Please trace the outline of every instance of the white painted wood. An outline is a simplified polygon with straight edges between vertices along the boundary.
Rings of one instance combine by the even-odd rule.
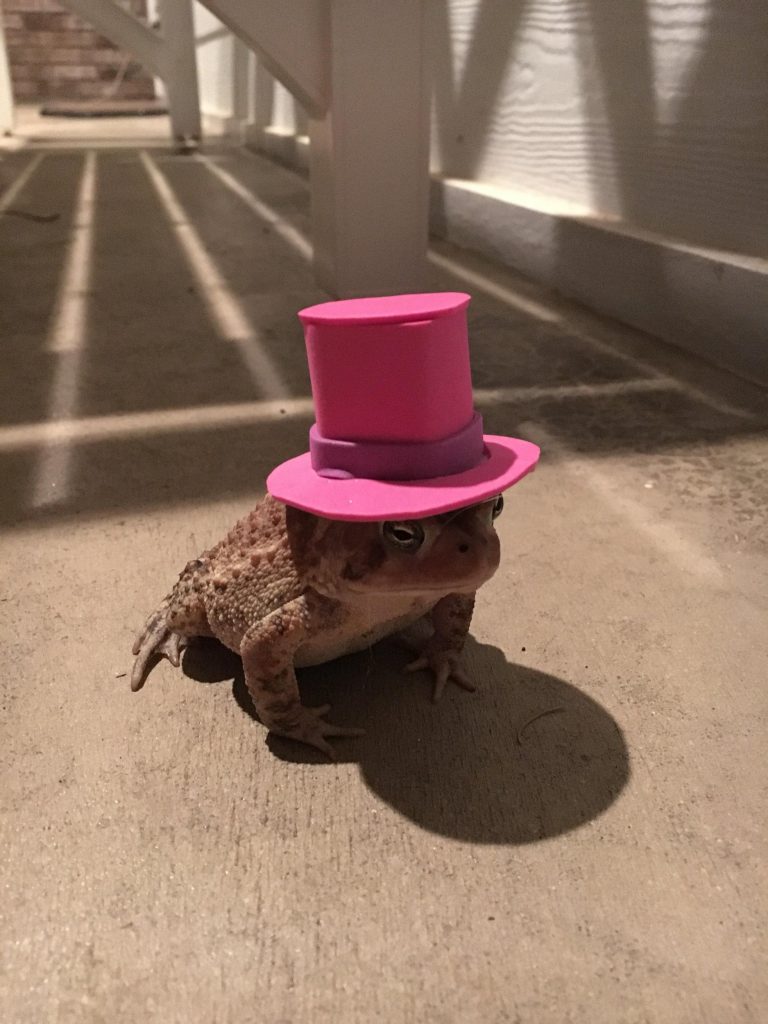
[[[160,0],[159,6],[164,47],[164,77],[166,88],[173,136],[178,142],[197,141],[201,136],[201,127],[196,58],[191,0]]]
[[[196,62],[191,4],[191,0],[158,0],[162,36],[150,28],[126,10],[109,0],[63,0],[64,4],[94,26],[105,36],[138,58],[145,67],[162,80],[168,103],[173,137],[178,141],[199,140],[201,134]]]
[[[62,0],[65,6],[74,11],[109,39],[138,58],[148,70],[165,79],[166,71],[163,41],[159,35],[123,8],[118,6],[111,0]]]
[[[269,0],[263,3],[250,0],[204,0],[204,5],[223,23],[260,56],[273,75],[307,107],[318,112],[326,108],[328,97],[327,55],[328,51],[328,15],[327,0]]]
[[[4,26],[2,16],[0,16],[0,135],[12,134],[14,119],[14,112],[13,99],[4,30]]]
[[[277,82],[267,69],[260,56],[256,55],[256,63],[254,81],[254,124],[261,126],[269,126],[273,123],[274,95]]]
[[[238,142],[244,142],[247,129],[254,121],[256,55],[209,11],[199,3],[193,3],[201,116],[204,120],[204,134],[225,135]]]
[[[146,19],[150,27],[154,28],[159,22],[160,17],[159,12],[159,0],[146,0]],[[167,98],[165,86],[163,80],[157,75],[153,75],[155,94],[157,98],[167,102]]]
[[[331,293],[345,295],[416,291],[423,285],[428,226],[428,107],[425,77],[423,3],[405,0],[334,0],[331,9],[331,105],[325,116],[310,115],[309,123],[315,262],[318,282]]]
[[[233,57],[235,37],[207,8],[198,3],[193,3],[193,12],[201,113],[204,117],[217,119],[231,130],[232,120],[235,116]]]
[[[246,145],[266,155],[280,163],[303,172],[308,172],[310,161],[310,141],[308,135],[298,135],[290,131],[272,126],[254,124],[246,126],[242,139]]]
[[[291,94],[280,82],[275,82],[272,111],[271,127],[277,128],[288,134],[297,134],[298,128],[296,114],[296,106],[294,98]]]
[[[256,55],[239,39],[234,37],[232,55],[232,110],[233,116],[242,128],[251,122],[253,117],[254,91],[254,86],[253,82],[255,69]]]
[[[765,325],[768,321],[768,262],[754,257],[742,257],[726,251],[686,245],[667,236],[629,229],[618,221],[598,220],[577,204],[476,183],[436,177],[432,181],[431,228],[434,234],[516,269],[537,282],[745,376],[768,383],[768,348],[765,343]],[[302,137],[254,126],[248,137],[257,149],[300,170],[307,155]],[[484,290],[484,279],[476,275],[455,282],[473,293]]]
[[[643,17],[639,7],[598,0],[566,6],[559,0],[498,3],[451,0],[427,6],[434,103],[432,166],[447,175],[433,194],[432,227],[437,233],[518,268],[535,279],[741,373],[764,379],[768,374],[765,333],[767,268],[759,259],[745,264],[739,256],[768,256],[768,174],[764,173],[768,144],[768,53],[768,6],[755,0],[734,5],[648,0]],[[247,139],[267,153],[300,167],[297,137],[264,122]],[[260,95],[267,94],[269,82],[260,80]]]
[[[768,320],[768,260],[683,244],[669,237],[629,228],[621,223],[574,215],[571,204],[537,203],[474,183],[435,178],[432,189],[432,229],[435,234],[511,266],[539,282],[598,311],[686,349],[710,361],[761,382],[768,383],[768,346],[765,339]]]
[[[768,7],[763,0],[743,0],[732,4],[711,0],[649,0],[643,4],[618,3],[614,0],[583,0],[569,5],[558,0],[443,0],[426,5],[433,97],[432,168],[443,175],[535,193],[548,200],[571,202],[597,216],[619,218],[631,226],[673,236],[694,244],[763,256],[768,255],[768,176],[765,172],[768,132]],[[274,91],[261,68],[256,103]],[[257,122],[267,127],[276,123],[261,116]]]
[[[417,290],[423,285],[428,226],[428,108],[425,69],[424,4],[419,0],[333,0],[330,4],[300,0],[279,8],[270,4],[243,5],[232,0],[205,0],[205,6],[257,51],[265,66],[274,71],[281,85],[273,83],[266,96],[256,95],[254,125],[244,133],[282,160],[299,161],[305,149],[296,139],[296,128],[304,128],[304,111],[297,109],[296,96],[307,108],[313,207],[315,265],[318,282],[332,294],[347,295]]]
[[[768,116],[768,6],[764,0],[649,0],[633,3],[622,0],[497,0],[448,0],[429,6],[429,33],[432,44],[435,109],[432,168],[447,176],[533,191],[549,198],[575,202],[602,216],[616,216],[636,227],[672,235],[692,243],[757,255],[768,255]]]

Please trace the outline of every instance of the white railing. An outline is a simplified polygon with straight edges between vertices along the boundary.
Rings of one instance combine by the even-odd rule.
[[[300,102],[308,116],[313,223],[314,266],[318,283],[332,294],[343,296],[420,290],[424,283],[428,229],[428,177],[429,113],[425,67],[425,0],[203,0],[204,5],[259,57],[261,62]],[[175,141],[186,143],[200,139],[200,112],[191,0],[159,0],[160,32],[153,29],[110,0],[62,0],[68,7],[97,27],[100,32],[131,53],[163,81],[167,94],[172,131]],[[0,65],[0,130],[4,118],[3,97],[10,103],[9,87],[3,90],[3,70]]]

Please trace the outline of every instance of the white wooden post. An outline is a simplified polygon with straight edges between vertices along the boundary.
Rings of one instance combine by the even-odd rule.
[[[105,36],[138,58],[145,67],[163,80],[167,92],[172,131],[175,139],[181,143],[199,139],[201,135],[195,46],[192,22],[191,0],[162,0],[160,7],[162,36],[110,0],[63,0],[64,4],[94,26]]]
[[[268,68],[308,111],[311,143],[310,163],[316,277],[330,293],[345,296],[419,290],[424,284],[428,230],[428,170],[429,112],[425,70],[425,0],[202,0],[206,7],[258,54]]]
[[[328,24],[328,0],[200,0],[210,11],[249,47],[259,55],[269,71],[285,85],[308,109],[321,110],[326,107],[328,98],[327,80]]]
[[[195,42],[191,0],[160,0],[159,7],[164,48],[164,80],[166,88],[172,132],[175,140],[181,144],[199,141],[201,134],[201,124],[199,100]]]
[[[79,15],[106,37],[139,59],[146,68],[160,77],[164,77],[163,44],[159,35],[125,9],[117,6],[112,0],[62,0],[65,5]]]
[[[418,291],[424,287],[428,233],[428,206],[429,112],[425,65],[424,5],[418,0],[332,0],[330,35],[330,105],[320,114],[309,113],[310,159],[316,277],[320,285],[333,294],[347,296]]]
[[[14,115],[13,99],[4,30],[2,14],[0,10],[0,135],[10,135],[13,129]]]
[[[233,115],[243,127],[252,121],[255,98],[254,94],[255,90],[253,68],[255,64],[255,58],[251,50],[245,46],[241,40],[236,38],[234,42],[232,57],[232,111]]]

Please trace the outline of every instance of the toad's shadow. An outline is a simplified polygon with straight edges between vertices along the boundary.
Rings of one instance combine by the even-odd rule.
[[[526,844],[561,834],[597,817],[612,803],[629,778],[629,754],[619,725],[598,703],[571,684],[531,668],[508,663],[500,649],[470,641],[466,653],[466,667],[480,688],[474,696],[451,686],[439,704],[431,704],[427,676],[405,676],[401,670],[408,656],[394,645],[382,644],[372,651],[299,673],[302,693],[306,705],[333,704],[330,719],[337,724],[362,726],[368,733],[362,739],[333,741],[342,760],[358,761],[366,784],[386,803],[423,828],[451,838],[484,843]],[[242,710],[255,717],[244,683],[240,659],[212,641],[188,649],[184,661],[185,674],[200,681],[211,682],[234,678],[233,693]],[[322,764],[325,760],[310,748],[271,736],[267,742],[275,755],[286,761]],[[518,731],[535,716],[557,707],[563,711],[536,720],[524,729],[519,743]]]

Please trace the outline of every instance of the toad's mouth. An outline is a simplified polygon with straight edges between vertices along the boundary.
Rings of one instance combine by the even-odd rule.
[[[393,581],[391,586],[382,585],[378,581],[365,585],[346,583],[348,592],[362,595],[369,594],[394,594],[425,595],[472,594],[495,574],[495,570],[483,573],[472,579],[465,578],[452,582],[448,580],[432,585],[427,584],[421,585],[414,584],[406,585]]]

